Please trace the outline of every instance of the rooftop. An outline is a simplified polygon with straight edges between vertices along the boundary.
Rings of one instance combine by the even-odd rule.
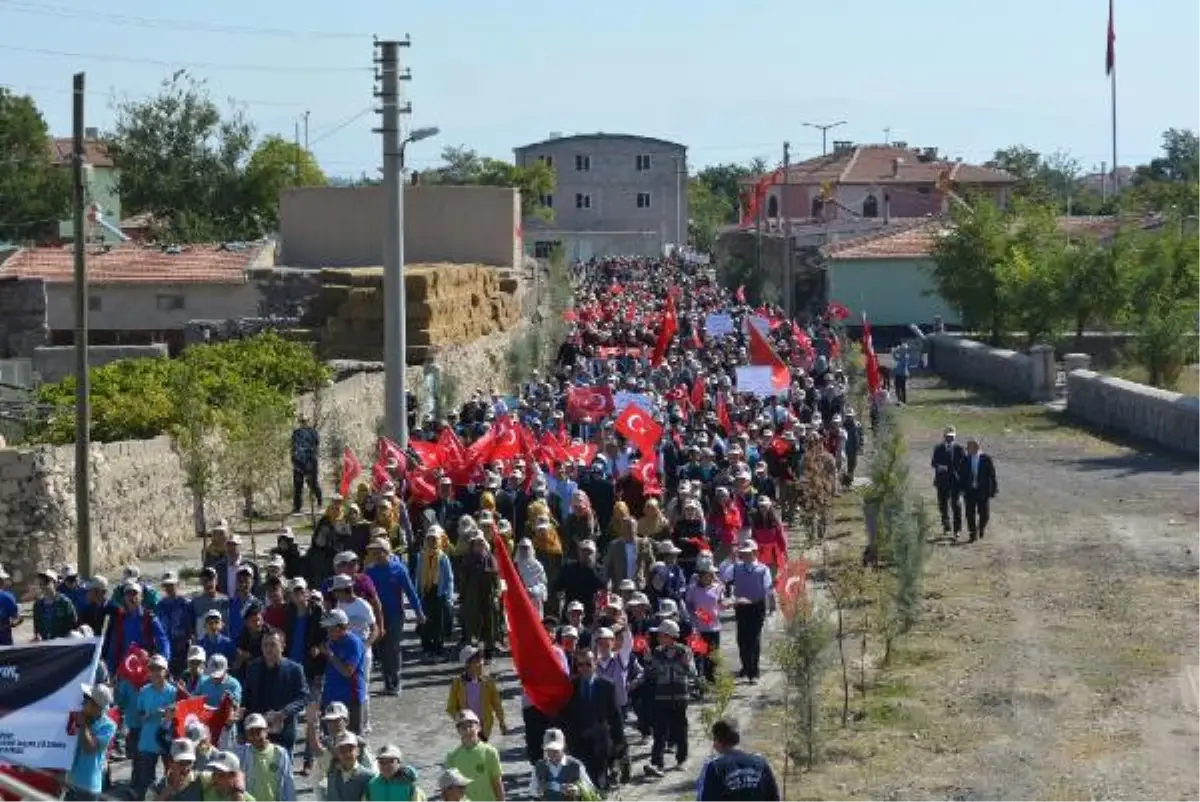
[[[160,284],[239,284],[247,281],[246,271],[263,250],[266,244],[260,242],[173,246],[144,246],[128,243],[103,247],[88,247],[87,274],[90,283],[103,284],[155,283]],[[40,279],[53,283],[72,283],[74,276],[72,245],[62,247],[40,247],[19,249],[0,264],[0,280],[11,278]]]
[[[85,162],[95,167],[111,168],[115,165],[106,146],[99,140],[90,139],[85,141]],[[65,138],[55,138],[50,141],[51,152],[52,158],[56,164],[70,164],[73,151],[73,140],[69,137]]]
[[[806,160],[789,167],[787,180],[791,183],[806,185],[829,183],[836,185],[917,184],[935,184],[943,171],[949,171],[950,180],[963,184],[1014,184],[1017,179],[1004,171],[933,157],[919,149],[889,145],[875,145],[865,144]]]
[[[574,142],[580,143],[588,141],[603,140],[631,140],[644,142],[666,147],[686,150],[686,146],[679,143],[657,138],[630,134],[595,132],[566,135],[553,135],[543,140],[516,147],[514,151],[518,153],[530,149],[551,144],[560,144]]]

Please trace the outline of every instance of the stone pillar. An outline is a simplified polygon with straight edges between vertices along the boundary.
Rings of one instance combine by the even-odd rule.
[[[1069,353],[1064,356],[1064,372],[1068,375],[1077,370],[1090,370],[1091,362],[1091,355],[1083,353]]]
[[[1036,402],[1049,401],[1055,397],[1055,389],[1057,374],[1053,347],[1048,345],[1035,345],[1030,348],[1029,356],[1031,361],[1030,368],[1030,380],[1029,395],[1030,399]]]

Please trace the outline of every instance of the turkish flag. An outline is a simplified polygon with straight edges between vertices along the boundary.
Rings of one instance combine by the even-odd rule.
[[[836,302],[830,302],[827,307],[827,316],[832,319],[840,321],[849,318],[851,314],[850,310],[843,304]]]
[[[716,407],[716,411],[719,424],[727,436],[734,434],[734,429],[732,421],[730,417],[727,405],[723,394],[719,394],[717,398]]]
[[[232,697],[224,696],[219,707],[210,707],[205,704],[205,696],[193,696],[176,702],[174,721],[176,737],[185,737],[188,724],[193,720],[203,723],[209,729],[212,743],[217,743],[223,730],[227,724],[234,707]]]
[[[673,298],[668,296],[654,351],[651,358],[651,365],[656,366],[661,364],[672,339],[678,331],[678,326]]]
[[[865,311],[862,316],[863,324],[863,337],[861,342],[865,363],[866,380],[869,393],[873,395],[879,391],[881,384],[880,368],[878,358],[874,351],[870,326]]]
[[[636,446],[643,456],[653,458],[656,447],[663,434],[663,427],[654,420],[651,415],[635,403],[629,403],[616,421],[614,428]]]
[[[785,392],[790,384],[790,372],[786,364],[773,348],[763,332],[751,321],[748,326],[749,332],[749,365],[770,366],[772,370],[772,387],[779,392]]]
[[[607,386],[592,387],[582,386],[568,389],[567,408],[567,415],[572,419],[577,421],[589,416],[595,423],[615,411],[615,403],[611,389]]]
[[[350,448],[346,447],[343,452],[342,457],[342,473],[339,488],[340,495],[348,496],[352,481],[361,474],[363,468]]]
[[[694,411],[699,412],[703,409],[705,402],[705,381],[703,375],[700,375],[695,378],[691,392],[690,399],[690,403]]]
[[[118,669],[118,676],[125,679],[136,689],[140,690],[148,680],[148,666],[149,656],[147,652],[138,646],[134,646],[128,650]]]
[[[410,500],[416,504],[426,505],[434,502],[437,497],[436,481],[431,471],[413,471],[409,479],[408,488]]]
[[[415,453],[423,467],[429,469],[435,469],[443,466],[444,460],[444,455],[441,447],[438,443],[418,440],[410,440],[409,448]]]
[[[631,468],[631,474],[642,486],[644,494],[648,496],[662,495],[662,490],[659,480],[657,467],[654,460],[640,459]]]
[[[509,554],[503,538],[494,538],[494,548],[500,574],[508,587],[502,598],[509,625],[510,650],[516,673],[529,700],[542,713],[551,717],[556,716],[571,698],[573,691],[571,680],[564,671],[548,635]]]
[[[693,631],[687,642],[693,653],[699,656],[706,656],[709,652],[709,643],[698,633]]]
[[[387,474],[389,482],[393,479],[392,470],[388,466],[393,464],[397,477],[406,476],[408,464],[407,456],[397,443],[385,437],[379,437],[377,443],[377,458],[373,470],[373,477]]]
[[[495,435],[495,440],[487,458],[488,462],[499,460],[511,460],[522,455],[523,451],[521,436],[517,427],[508,416],[497,421],[492,430]]]
[[[781,565],[776,576],[775,590],[779,604],[779,608],[786,618],[791,618],[800,604],[807,598],[807,587],[806,583],[808,564],[803,558],[796,558]]]

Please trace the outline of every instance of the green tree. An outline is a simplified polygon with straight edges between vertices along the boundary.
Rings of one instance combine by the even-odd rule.
[[[718,210],[724,213],[719,223],[736,223],[736,215],[743,189],[742,182],[766,171],[766,162],[758,161],[745,165],[733,163],[709,166],[699,171],[693,181],[706,188],[711,196],[719,202]]]
[[[1018,203],[1012,210],[1008,245],[1005,256],[996,267],[1000,303],[1007,325],[1024,333],[1030,346],[1060,330],[1064,319],[1061,272],[1065,239],[1059,229],[1059,218],[1053,207]]]
[[[539,161],[527,167],[520,167],[501,160],[482,157],[475,151],[464,146],[448,146],[441,151],[442,166],[422,173],[421,180],[427,183],[455,185],[482,185],[514,187],[519,190],[523,216],[551,219],[553,214],[552,209],[542,206],[541,198],[554,192],[556,184],[556,172],[548,165]]]
[[[70,170],[54,164],[47,125],[31,96],[16,95],[0,85],[0,240],[22,241],[43,239],[57,234],[59,222],[69,216],[71,193]]]
[[[328,183],[312,152],[275,134],[262,140],[251,155],[245,169],[243,180],[244,204],[259,216],[261,224],[266,228],[275,228],[278,224],[278,207],[280,195],[287,188],[306,186],[324,186]]]
[[[1082,345],[1083,332],[1092,324],[1113,322],[1123,313],[1129,298],[1128,282],[1132,235],[1119,231],[1108,244],[1089,239],[1067,242],[1060,255],[1060,271],[1061,283],[1057,289],[1065,320],[1072,328],[1078,345]]]
[[[985,331],[992,345],[998,345],[1006,323],[997,272],[1008,254],[1010,217],[988,199],[971,199],[969,209],[960,204],[951,204],[950,227],[937,240],[933,250],[934,265],[932,275],[936,290],[946,302],[956,309],[968,330]]]
[[[127,101],[117,106],[115,126],[107,141],[115,162],[121,169],[120,188],[123,206],[129,213],[149,212],[162,226],[161,236],[184,242],[228,240],[258,237],[262,232],[262,210],[247,206],[242,172],[253,141],[253,128],[239,110],[223,115],[204,85],[181,70],[163,83],[159,93],[149,98]]]
[[[1174,387],[1185,365],[1196,358],[1196,339],[1198,305],[1196,289],[1200,279],[1200,244],[1194,231],[1186,231],[1180,219],[1172,219],[1160,230],[1140,234],[1130,305],[1131,323],[1138,336],[1133,349],[1134,355],[1147,372],[1149,382],[1156,387]]]
[[[294,410],[291,399],[282,396],[261,383],[250,382],[243,386],[227,407],[226,425],[217,463],[228,488],[239,494],[244,504],[243,513],[251,539],[251,552],[257,554],[253,522],[271,489],[277,486],[288,462]]]
[[[193,512],[196,534],[203,538],[208,531],[206,516],[207,501],[215,488],[217,477],[216,457],[220,442],[220,411],[206,403],[205,377],[196,365],[181,361],[168,380],[168,389],[174,420],[169,429],[172,447],[179,458],[185,477],[185,483],[193,496]]]
[[[696,176],[688,181],[688,206],[691,219],[692,246],[702,252],[711,253],[715,244],[718,230],[721,226],[730,222],[736,207],[723,195],[715,193],[709,184],[705,183]]]
[[[1132,192],[1128,194],[1127,205],[1135,209],[1189,216],[1195,216],[1200,210],[1200,188],[1198,176],[1200,172],[1200,144],[1194,131],[1171,128],[1163,133],[1163,155],[1152,160],[1149,164],[1138,167],[1134,175]]]

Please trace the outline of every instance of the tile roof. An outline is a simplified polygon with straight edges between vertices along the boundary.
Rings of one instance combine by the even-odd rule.
[[[169,284],[195,284],[199,283],[238,284],[247,282],[246,270],[265,246],[261,243],[246,244],[188,245],[170,249],[122,244],[103,249],[89,247],[87,266],[89,281],[96,284],[150,283]],[[73,281],[73,252],[71,246],[20,249],[0,264],[0,280],[7,278],[40,278],[52,283],[69,283]]]
[[[96,167],[114,167],[114,163],[106,146],[98,140],[86,140],[84,144],[85,150],[85,162]],[[70,164],[73,152],[73,138],[55,138],[50,141],[51,155],[56,164]]]
[[[803,185],[821,184],[827,182],[846,185],[905,184],[935,184],[941,171],[950,170],[950,179],[961,184],[1013,184],[1018,179],[1000,170],[940,159],[921,162],[921,154],[912,148],[886,145],[859,145],[843,152],[824,155],[789,166],[788,182]],[[895,159],[902,160],[897,166]]]
[[[916,222],[900,230],[890,229],[847,240],[824,247],[822,251],[827,257],[840,260],[869,259],[916,259],[929,257],[940,231],[944,230],[950,225],[946,219],[933,218]],[[1091,236],[1103,241],[1116,233],[1121,225],[1116,218],[1108,216],[1062,216],[1058,222],[1060,231],[1067,236]],[[1154,227],[1156,221],[1153,217],[1140,221],[1140,226],[1145,229]]]

